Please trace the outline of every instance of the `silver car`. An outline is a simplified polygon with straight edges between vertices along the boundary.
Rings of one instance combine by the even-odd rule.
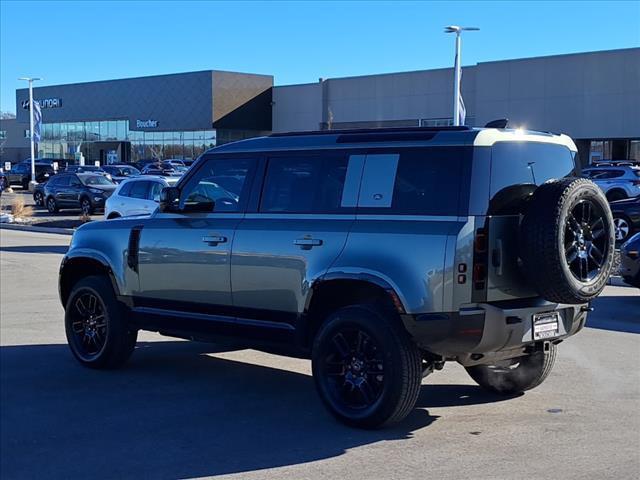
[[[588,168],[583,170],[583,176],[590,179],[604,191],[608,200],[613,201],[640,196],[640,167],[632,166],[597,166],[599,167]]]
[[[163,189],[159,209],[148,217],[88,223],[77,230],[60,268],[59,288],[70,350],[80,363],[91,368],[113,368],[124,364],[134,350],[139,329],[182,338],[226,342],[311,359],[314,379],[320,398],[334,416],[349,425],[370,428],[401,421],[414,407],[423,377],[453,360],[462,365],[479,385],[498,394],[513,395],[538,386],[553,367],[558,344],[584,327],[590,301],[604,288],[611,270],[615,240],[611,212],[603,192],[589,180],[576,178],[575,145],[567,136],[513,130],[456,127],[312,132],[279,134],[227,144],[208,151],[174,186]]]

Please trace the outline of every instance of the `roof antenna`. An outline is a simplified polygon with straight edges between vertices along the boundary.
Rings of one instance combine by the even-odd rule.
[[[488,122],[485,126],[485,128],[498,128],[502,129],[507,128],[509,120],[506,118],[502,118],[504,119],[499,119]]]

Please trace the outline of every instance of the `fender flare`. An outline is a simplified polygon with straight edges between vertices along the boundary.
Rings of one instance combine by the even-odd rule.
[[[72,264],[85,260],[99,263],[107,273],[115,293],[117,297],[120,297],[121,288],[115,276],[113,269],[106,256],[95,250],[84,248],[77,248],[68,252],[63,259],[60,266],[59,271],[58,283],[59,297],[64,308],[65,307],[63,287],[63,277],[67,268]]]

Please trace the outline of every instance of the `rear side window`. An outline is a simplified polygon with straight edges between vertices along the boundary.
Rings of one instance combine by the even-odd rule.
[[[130,192],[128,196],[133,198],[142,199],[146,199],[150,182],[146,181],[140,181],[136,182],[132,182],[132,186]]]
[[[538,186],[551,179],[559,179],[576,174],[572,152],[564,146],[551,144],[527,142],[499,142],[494,145],[492,149],[490,192],[491,197],[507,188],[525,185]]]
[[[300,155],[301,156],[273,157],[269,159],[262,197],[260,211],[274,213],[336,213],[341,211],[341,201],[347,169],[347,158],[343,156],[330,156]]]
[[[460,214],[460,191],[468,185],[468,176],[465,172],[465,163],[470,156],[468,149],[453,147],[429,147],[418,149],[403,149],[395,152],[375,153],[367,153],[358,205],[358,213],[413,215],[437,215],[450,216]]]

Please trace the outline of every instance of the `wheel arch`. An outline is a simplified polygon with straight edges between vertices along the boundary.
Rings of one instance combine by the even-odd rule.
[[[113,270],[107,261],[99,255],[86,252],[80,255],[69,255],[64,258],[61,264],[59,272],[59,295],[63,308],[64,308],[74,285],[81,279],[93,275],[105,275],[109,280],[117,297],[120,295],[120,289],[116,280]]]
[[[304,311],[305,322],[302,338],[306,346],[311,345],[316,334],[324,321],[330,313],[338,309],[349,305],[367,303],[376,303],[400,315],[406,313],[402,300],[392,285],[382,278],[370,274],[344,273],[340,272],[325,275],[313,283],[307,296]]]
[[[623,195],[625,199],[629,196],[627,191],[624,188],[620,187],[614,187],[607,190],[605,195],[608,200],[612,195],[619,194]]]

